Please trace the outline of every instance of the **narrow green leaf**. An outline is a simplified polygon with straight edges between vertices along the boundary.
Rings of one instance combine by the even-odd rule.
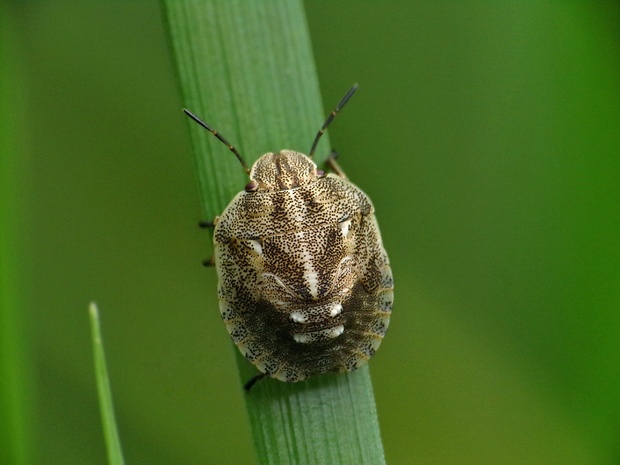
[[[237,148],[249,163],[267,151],[290,149],[308,153],[316,133],[327,115],[322,109],[319,89],[303,7],[301,1],[265,2],[163,0],[184,105],[224,135]],[[261,380],[245,398],[259,460],[261,464],[383,464],[384,459],[369,371],[366,367],[354,373],[321,376],[296,384],[287,384],[271,379]],[[188,120],[206,218],[211,219],[222,211],[226,205],[248,181],[240,164],[220,141]],[[249,363],[238,354],[238,363],[241,375],[240,386],[255,373]],[[329,143],[325,136],[317,149],[317,163],[328,155]]]
[[[98,309],[95,303],[91,303],[89,309],[94,356],[95,369],[104,434],[108,453],[108,460],[110,465],[124,465],[124,460],[122,454],[119,436],[117,429],[109,380],[106,364],[100,326]]]

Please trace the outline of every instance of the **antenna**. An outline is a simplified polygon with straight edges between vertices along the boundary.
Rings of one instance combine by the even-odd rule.
[[[312,158],[321,137],[327,128],[331,123],[338,113],[341,110],[358,88],[358,84],[356,82],[352,87],[345,95],[341,100],[336,107],[328,116],[326,120],[321,128],[318,132],[315,138],[312,146],[308,156]]]
[[[218,132],[212,128],[198,117],[188,110],[183,108],[184,113],[197,123],[212,134],[219,140],[226,145],[229,150],[235,155],[243,167],[246,172],[249,176],[250,170],[243,158],[236,148],[231,144]]]

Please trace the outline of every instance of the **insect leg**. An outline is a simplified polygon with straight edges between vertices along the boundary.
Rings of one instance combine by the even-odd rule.
[[[210,229],[212,230],[215,226],[219,218],[220,217],[216,217],[213,221],[199,221],[198,226],[203,229]],[[202,265],[205,267],[209,268],[215,266],[214,258],[212,255],[211,257],[202,261]]]
[[[336,159],[339,155],[336,151],[332,150],[332,151],[326,162],[326,165],[336,174],[340,177],[346,180],[348,180],[348,178],[340,166],[337,162]]]
[[[265,373],[261,373],[253,377],[244,385],[244,388],[248,393],[256,383],[261,380],[266,376]]]

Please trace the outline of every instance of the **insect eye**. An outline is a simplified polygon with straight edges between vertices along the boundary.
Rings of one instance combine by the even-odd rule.
[[[256,192],[258,189],[258,185],[256,181],[250,181],[245,187],[245,191],[248,192]]]
[[[320,178],[325,176],[325,171],[318,169],[316,171],[317,178],[318,177]]]

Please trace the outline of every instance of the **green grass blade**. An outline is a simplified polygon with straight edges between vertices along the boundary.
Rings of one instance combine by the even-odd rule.
[[[203,1],[168,0],[163,2],[184,105],[224,135],[250,163],[263,153],[286,148],[307,153],[318,130],[326,115],[322,108],[317,78],[302,3],[298,1],[277,2]],[[355,373],[322,376],[297,384],[287,384],[270,379],[261,380],[245,398],[260,464],[383,464],[384,459],[369,371],[364,368]],[[188,120],[206,218],[210,219],[219,214],[236,193],[247,183],[247,178],[235,157],[215,138]],[[238,354],[238,363],[241,376],[240,385],[254,375],[249,363]],[[317,162],[324,160],[329,150],[328,138],[324,137],[317,150]]]
[[[124,465],[119,436],[117,429],[108,374],[107,370],[100,326],[98,309],[95,303],[91,303],[89,309],[93,347],[95,368],[104,434],[108,453],[108,460],[110,465]]]

